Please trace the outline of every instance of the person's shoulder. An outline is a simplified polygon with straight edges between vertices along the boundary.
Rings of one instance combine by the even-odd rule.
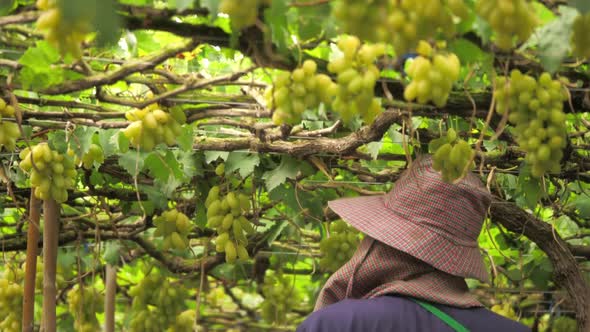
[[[342,331],[377,331],[376,326],[397,326],[399,318],[393,313],[401,313],[406,311],[403,307],[407,305],[408,301],[402,298],[385,296],[369,299],[348,299],[332,304],[310,314],[298,328],[297,332]]]
[[[454,318],[462,323],[471,330],[476,331],[502,331],[525,332],[529,332],[532,330],[525,325],[498,314],[486,308],[482,307],[467,309],[454,308],[446,306],[441,309]]]

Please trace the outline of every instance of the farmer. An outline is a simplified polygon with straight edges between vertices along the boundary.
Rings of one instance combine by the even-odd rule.
[[[329,202],[329,207],[347,222],[366,235],[350,261],[332,275],[320,293],[314,311],[298,328],[298,332],[324,332],[449,331],[472,331],[476,332],[493,331],[529,331],[528,327],[487,310],[470,292],[464,278],[475,278],[487,283],[488,276],[480,251],[477,240],[491,200],[488,192],[475,175],[469,174],[455,185],[442,182],[440,174],[433,169],[431,157],[422,157],[415,160],[396,183],[392,191],[382,196],[347,198]]]

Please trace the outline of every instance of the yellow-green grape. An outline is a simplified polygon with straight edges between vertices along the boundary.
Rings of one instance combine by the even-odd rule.
[[[196,314],[195,310],[185,310],[179,314],[176,318],[175,324],[167,329],[166,332],[194,332],[194,327]]]
[[[225,175],[225,165],[224,163],[220,163],[215,169],[215,174],[220,177]]]
[[[67,299],[69,311],[74,316],[74,326],[76,331],[85,332],[91,332],[100,330],[100,324],[96,316],[96,314],[104,311],[104,307],[103,296],[93,287],[84,287],[80,288],[79,285],[75,285],[67,294]]]
[[[511,319],[516,320],[518,319],[518,316],[512,307],[511,303],[510,302],[506,302],[502,304],[496,304],[491,307],[490,310],[498,314]]]
[[[19,332],[21,329],[21,312],[23,296],[22,277],[22,271],[15,271],[17,275],[8,268],[0,277],[0,331],[11,332]]]
[[[241,193],[229,192],[225,195],[221,195],[219,186],[215,186],[211,188],[205,201],[205,206],[207,209],[207,226],[216,230],[218,235],[215,240],[215,248],[217,252],[225,253],[227,263],[233,263],[237,260],[246,262],[249,258],[249,254],[246,248],[248,244],[247,236],[255,234],[255,229],[249,220],[244,216],[250,211],[250,200],[248,196]]]
[[[31,148],[27,148],[20,152],[21,161],[19,165],[22,170],[30,174],[31,185],[34,189],[34,193],[37,198],[44,200],[52,198],[59,203],[67,201],[68,197],[67,190],[73,188],[77,174],[73,158],[68,155],[64,155],[52,150],[47,143],[41,143]]]
[[[514,125],[517,141],[522,149],[527,152],[526,161],[532,166],[531,173],[534,177],[541,177],[547,172],[559,172],[561,168],[560,163],[567,140],[566,116],[563,110],[563,104],[568,98],[567,90],[563,87],[560,81],[552,79],[550,73],[543,73],[536,79],[517,70],[513,70],[509,77],[501,76],[496,79],[494,97],[496,101],[496,110],[500,115],[510,111],[508,119]]]
[[[283,124],[289,124],[293,125],[301,122],[303,112],[307,109],[313,109],[318,107],[322,103],[327,105],[331,103],[336,90],[334,82],[326,75],[316,73],[317,65],[313,60],[305,60],[302,65],[291,72],[284,72],[280,74],[275,78],[273,86],[266,90],[265,97],[268,107],[274,109],[273,118],[273,122],[278,125]]]
[[[265,299],[261,305],[262,318],[266,321],[271,323],[284,324],[287,320],[287,314],[298,304],[299,296],[293,284],[293,280],[282,274],[270,273],[266,274],[262,288],[262,293]]]
[[[129,332],[147,332],[176,331],[177,321],[179,316],[186,308],[185,302],[188,297],[186,288],[177,282],[172,283],[170,279],[165,277],[160,271],[153,269],[150,274],[146,276],[137,284],[130,288],[129,294],[133,299],[131,307],[132,315]],[[184,314],[184,321],[190,314]]]
[[[433,154],[433,168],[441,172],[443,181],[450,183],[462,178],[474,167],[473,157],[474,152],[470,145],[464,140],[459,137],[453,128],[450,128],[444,137],[432,140],[429,144],[429,149]]]
[[[16,146],[16,142],[20,135],[20,131],[17,124],[14,122],[5,121],[5,119],[10,118],[14,118],[15,112],[14,108],[10,105],[6,104],[4,100],[0,98],[0,149],[4,148],[9,151],[14,151]]]
[[[375,60],[385,52],[385,48],[384,44],[362,44],[358,38],[353,36],[344,36],[339,39],[337,46],[342,52],[342,56],[334,59],[328,64],[328,70],[333,73],[337,74],[337,90],[336,97],[332,103],[332,109],[339,114],[345,124],[350,124],[357,115],[361,117],[365,123],[370,124],[381,111],[381,105],[379,99],[374,97],[374,89],[376,82],[380,75],[380,71],[374,64]]]
[[[538,24],[536,13],[531,1],[527,0],[478,0],[475,7],[476,13],[487,21],[490,25],[494,33],[495,39],[495,43],[500,49],[507,50],[511,49],[514,45],[515,41],[518,42],[526,41],[530,36]]]
[[[239,30],[255,24],[258,16],[258,8],[265,3],[266,5],[270,4],[270,0],[221,0],[219,7],[219,11],[227,14],[230,18],[230,22],[233,29]]]
[[[581,14],[577,16],[573,23],[572,29],[573,31],[571,39],[572,49],[572,53],[576,56],[582,58],[590,58],[590,12],[585,14]]]
[[[324,237],[320,242],[320,251],[322,255],[319,264],[320,268],[324,271],[331,273],[336,271],[350,259],[354,253],[360,241],[359,232],[348,224],[341,220],[330,223],[329,227],[330,231],[328,237]]]
[[[37,6],[42,12],[37,21],[37,29],[42,31],[47,42],[58,48],[62,55],[69,54],[78,59],[82,57],[82,44],[87,34],[91,32],[92,28],[91,24],[94,14],[92,10],[87,10],[80,16],[78,16],[74,19],[64,19],[63,14],[57,0],[37,0]]]
[[[408,101],[417,100],[418,103],[425,104],[431,101],[438,107],[443,107],[447,102],[453,83],[459,78],[460,64],[458,57],[452,53],[435,53],[432,57],[420,55],[413,60],[409,67],[407,72],[412,81],[404,90],[404,98]],[[427,43],[421,44],[422,48],[417,49],[424,54],[433,52],[426,47]]]
[[[419,40],[435,38],[439,32],[448,36],[452,36],[456,30],[453,20],[453,15],[463,18],[468,15],[468,9],[462,0],[402,0],[398,1],[384,0],[363,1],[359,0],[339,0],[334,3],[332,14],[338,22],[344,32],[372,42],[380,42],[391,43],[399,55],[414,48]]]
[[[188,235],[192,228],[191,220],[183,213],[175,209],[171,209],[154,218],[153,221],[156,228],[153,236],[163,237],[163,249],[166,250],[170,249],[183,250],[189,247],[189,242]]]
[[[95,163],[101,165],[104,161],[104,155],[103,150],[99,145],[92,143],[87,153],[83,155],[82,160],[82,164],[84,168],[88,169],[92,168],[92,167]]]
[[[181,110],[173,110],[169,113],[160,109],[156,103],[143,109],[137,109],[126,113],[125,116],[131,122],[128,127],[123,130],[123,134],[129,139],[132,146],[137,147],[145,151],[152,151],[157,144],[164,143],[169,146],[175,145],[177,140],[176,137],[181,134],[182,129],[181,126],[185,123],[186,119]]]

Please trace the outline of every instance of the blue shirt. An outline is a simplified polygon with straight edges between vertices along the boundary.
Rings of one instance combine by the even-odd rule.
[[[371,299],[348,299],[328,306],[313,313],[297,328],[297,332],[383,332],[392,331],[415,332],[421,331],[436,332],[453,332],[453,330],[441,320],[416,303],[406,298],[397,296],[383,296]],[[435,304],[436,307],[450,316],[469,330],[475,332],[494,332],[498,331],[523,332],[532,331],[527,326],[506,318],[482,307],[472,308],[459,308],[439,304]]]

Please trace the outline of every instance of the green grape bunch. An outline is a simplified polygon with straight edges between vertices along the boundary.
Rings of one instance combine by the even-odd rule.
[[[320,252],[322,256],[319,263],[320,268],[324,271],[331,273],[336,271],[350,259],[353,255],[360,242],[359,232],[351,226],[341,220],[330,223],[329,228],[329,236],[323,238],[320,242]]]
[[[81,160],[77,161],[77,164],[81,162],[83,167],[86,169],[90,169],[96,164],[101,165],[104,161],[104,152],[101,146],[97,144],[93,143],[90,146],[88,151],[83,155]]]
[[[189,242],[188,235],[192,228],[191,220],[183,213],[175,209],[171,209],[167,211],[164,211],[161,215],[157,216],[153,219],[154,225],[156,225],[156,229],[153,236],[159,237],[163,237],[163,249],[166,250],[173,248],[179,250],[183,250],[189,247]]]
[[[338,90],[335,98],[331,105],[333,110],[338,113],[345,124],[350,124],[354,118],[358,115],[368,124],[372,123],[377,115],[382,111],[380,100],[374,96],[374,90],[377,80],[380,76],[380,71],[375,64],[376,59],[385,54],[385,44],[361,44],[360,40],[354,36],[342,36],[337,43],[337,47],[342,51],[342,56],[332,59],[328,65],[328,70],[337,75]]]
[[[37,28],[43,32],[48,43],[56,47],[62,55],[71,54],[74,58],[79,59],[82,57],[82,44],[86,37],[92,30],[92,24],[94,12],[91,10],[86,10],[79,16],[77,16],[73,19],[65,19],[57,0],[37,0],[36,5],[42,12],[37,21]]]
[[[154,104],[145,108],[130,111],[125,114],[126,118],[131,122],[122,132],[130,141],[132,145],[146,151],[152,151],[157,144],[164,143],[171,147],[177,143],[177,137],[181,134],[182,126],[186,121],[186,117],[183,111],[173,107],[169,113],[159,108],[157,104]]]
[[[194,332],[194,327],[196,314],[195,310],[185,310],[176,316],[176,320],[173,326],[169,327],[165,332]]]
[[[0,149],[4,148],[9,151],[14,151],[16,147],[16,143],[17,139],[21,137],[20,131],[18,125],[14,122],[4,120],[16,117],[15,116],[15,110],[12,106],[7,104],[4,100],[0,98]]]
[[[74,328],[79,332],[91,332],[101,330],[100,324],[96,316],[97,313],[102,313],[104,310],[104,298],[96,288],[92,287],[79,287],[79,285],[75,285],[67,294],[67,300],[69,311],[74,317]]]
[[[281,273],[267,273],[262,286],[262,292],[264,299],[261,305],[262,318],[266,321],[271,323],[284,324],[287,322],[287,315],[295,306],[299,304],[299,296],[293,284],[293,281],[285,275]]]
[[[51,149],[47,143],[41,143],[31,148],[26,148],[20,152],[21,161],[19,165],[24,172],[30,173],[30,177],[31,185],[34,189],[34,193],[37,198],[42,200],[53,199],[60,204],[68,200],[68,194],[67,190],[72,189],[75,183],[75,178],[77,174],[73,158],[68,155],[64,155]]]
[[[21,312],[23,297],[22,274],[22,270],[17,269],[16,271],[7,268],[0,276],[0,331],[7,332],[19,332],[21,329]]]
[[[285,124],[295,125],[301,122],[303,112],[307,109],[313,109],[318,107],[322,103],[329,105],[332,101],[333,97],[336,92],[336,86],[329,76],[316,73],[317,65],[314,61],[309,59],[304,61],[302,65],[290,72],[283,72],[278,75],[275,80],[273,86],[266,90],[265,97],[268,107],[275,110],[272,118],[274,123],[278,125]]]
[[[232,28],[236,30],[241,30],[256,23],[258,16],[258,10],[261,5],[270,5],[271,0],[222,0],[219,5],[218,11],[227,14],[230,18],[230,23]]]
[[[181,332],[186,330],[177,329],[178,320],[180,315],[186,308],[185,302],[187,298],[187,289],[180,284],[174,283],[159,271],[153,268],[151,273],[143,278],[140,282],[129,289],[129,294],[133,299],[131,307],[132,313],[132,317],[130,323],[130,332],[159,332],[168,330]]]
[[[575,19],[573,23],[572,29],[573,31],[571,39],[572,49],[572,53],[576,56],[582,58],[590,59],[590,12],[584,14],[579,14]]]
[[[495,43],[501,50],[510,50],[514,45],[514,41],[520,42],[525,41],[530,37],[536,27],[539,23],[532,1],[528,0],[477,0],[475,7],[476,13],[483,18],[490,24],[495,36]]]
[[[207,210],[207,226],[216,230],[217,234],[215,241],[216,247],[216,251],[225,253],[226,262],[233,263],[238,259],[241,261],[246,261],[250,258],[247,249],[248,240],[247,236],[255,234],[255,229],[252,224],[246,217],[250,209],[250,200],[248,196],[242,193],[231,191],[223,196],[219,186],[213,186],[209,191],[205,203]]]
[[[451,183],[461,179],[474,167],[473,157],[475,153],[467,141],[461,139],[453,128],[449,128],[445,136],[432,140],[429,144],[429,149],[433,154],[433,168],[441,173],[443,181]]]
[[[448,37],[452,36],[455,32],[454,17],[465,19],[469,14],[469,10],[463,0],[373,0],[366,1],[353,0],[339,0],[334,3],[332,14],[342,28],[342,32],[357,36],[361,39],[373,42],[391,43],[398,54],[402,54],[414,48],[420,39],[431,39],[441,33]]]
[[[412,80],[410,84],[404,89],[404,98],[408,101],[417,100],[418,103],[425,104],[431,101],[438,107],[442,107],[446,104],[454,82],[458,79],[460,70],[460,62],[457,56],[453,53],[434,52],[428,43],[421,41],[417,50],[420,55],[415,58],[409,66],[407,73]]]
[[[496,78],[494,96],[496,103],[496,110],[500,115],[509,112],[508,120],[515,126],[516,139],[521,148],[527,153],[526,158],[527,163],[531,165],[531,174],[535,177],[541,177],[547,172],[559,172],[561,168],[560,162],[563,156],[563,150],[567,143],[566,115],[563,111],[564,102],[568,99],[568,93],[559,80],[553,80],[548,72],[543,73],[536,79],[515,69],[511,72],[509,77],[503,76]]]

